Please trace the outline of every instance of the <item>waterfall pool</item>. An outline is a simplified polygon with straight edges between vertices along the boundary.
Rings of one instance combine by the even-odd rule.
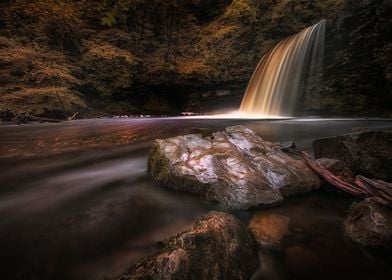
[[[157,242],[186,228],[203,214],[213,209],[224,210],[196,196],[173,192],[155,185],[147,173],[146,163],[149,149],[153,139],[192,133],[208,134],[232,125],[242,124],[258,132],[266,139],[272,141],[295,141],[298,148],[311,152],[313,139],[369,129],[392,129],[392,120],[380,119],[339,119],[303,118],[264,120],[260,119],[180,118],[90,119],[52,124],[0,125],[0,249],[0,266],[3,279],[99,279],[110,278],[122,272],[139,259],[157,250]],[[246,223],[255,212],[284,215],[290,219],[290,233],[282,241],[281,251],[260,252],[263,270],[254,279],[388,279],[392,276],[391,257],[367,250],[351,242],[342,234],[341,223],[350,204],[350,197],[326,192],[317,192],[285,200],[283,205],[269,209],[231,212]]]

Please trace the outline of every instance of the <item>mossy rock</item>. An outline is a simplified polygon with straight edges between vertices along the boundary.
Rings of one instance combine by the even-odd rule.
[[[116,279],[120,280],[153,279],[169,279],[173,280],[192,279],[198,280],[221,279],[232,279],[245,280],[250,279],[259,265],[257,249],[256,243],[244,225],[233,216],[222,212],[210,212],[199,220],[190,228],[162,242],[163,248],[155,254],[140,261],[133,267]]]

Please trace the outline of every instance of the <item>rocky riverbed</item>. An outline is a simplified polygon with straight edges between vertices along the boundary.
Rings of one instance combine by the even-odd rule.
[[[201,194],[208,199],[216,201],[226,209],[273,206],[278,202],[282,203],[283,194],[297,194],[311,191],[319,187],[320,181],[315,173],[302,161],[293,159],[283,152],[288,146],[266,141],[255,132],[243,126],[234,126],[205,137],[195,134],[174,137],[155,141],[150,151],[149,160],[149,171],[157,184],[179,191]],[[305,247],[299,246],[284,248],[282,240],[293,231],[299,236],[305,231],[300,227],[293,227],[289,217],[277,214],[255,213],[249,223],[248,229],[232,215],[218,212],[211,212],[200,220],[191,228],[163,242],[161,251],[141,261],[118,279],[191,279],[252,279],[259,279],[269,269],[274,261],[274,254],[284,253],[284,258],[298,263],[293,273],[299,268],[303,278],[307,279],[315,269],[320,270],[320,256]],[[368,131],[353,134],[316,140],[314,144],[315,156],[320,158],[316,162],[341,178],[352,182],[355,175],[362,171],[377,179],[387,179],[392,147],[392,131]],[[353,202],[342,225],[345,234],[354,242],[366,247],[388,254],[392,253],[392,199],[386,206],[367,199],[360,202]],[[324,183],[326,190],[334,187]],[[288,185],[290,192],[284,191]],[[278,279],[289,277],[281,275]]]
[[[5,279],[110,279],[123,276],[130,277],[137,263],[142,264],[145,257],[151,260],[168,246],[163,240],[171,240],[185,232],[195,234],[192,230],[199,220],[211,211],[223,212],[232,216],[256,238],[259,264],[253,275],[253,279],[330,279],[334,278],[357,279],[388,279],[392,272],[390,267],[391,255],[372,247],[364,246],[348,237],[344,232],[344,222],[349,216],[350,204],[363,201],[322,183],[321,187],[308,193],[285,197],[283,202],[278,205],[269,207],[253,207],[247,210],[231,210],[219,203],[207,200],[203,196],[187,193],[158,185],[148,173],[147,166],[149,152],[156,139],[174,138],[180,135],[200,134],[204,137],[240,124],[256,132],[264,141],[273,143],[294,141],[298,149],[313,153],[312,142],[317,139],[372,130],[391,130],[390,120],[327,119],[257,120],[178,118],[141,118],[137,119],[96,119],[67,122],[23,125],[0,124],[0,165],[3,171],[0,175],[0,265]],[[341,166],[351,167],[345,161],[323,158],[338,170],[342,170]],[[340,177],[356,177],[346,171]],[[200,244],[204,242],[202,238],[190,244]]]

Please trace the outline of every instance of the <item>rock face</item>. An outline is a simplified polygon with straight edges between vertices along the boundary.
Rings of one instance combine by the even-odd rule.
[[[370,178],[375,178],[390,182],[392,179],[392,131],[370,131],[362,133],[346,135],[315,140],[313,144],[314,150],[315,158],[325,158],[336,159],[347,163],[354,172]]]
[[[117,279],[179,279],[250,279],[252,275],[259,265],[256,243],[243,224],[231,215],[221,212],[211,212],[203,217],[191,228],[179,234],[164,241],[164,245],[163,249],[154,255],[141,260],[135,267]]]
[[[207,199],[217,201],[227,207],[238,209],[246,209],[253,206],[275,204],[281,202],[284,196],[300,193],[309,192],[320,185],[320,179],[303,162],[292,158],[279,149],[279,145],[264,140],[252,130],[242,126],[227,127],[225,131],[213,133],[210,137],[203,137],[197,134],[193,134],[166,139],[155,140],[150,152],[148,164],[149,172],[157,183],[173,189],[204,195]]]
[[[369,0],[365,1],[341,1],[341,9],[331,8],[327,17],[327,25],[323,79],[319,91],[315,90],[308,92],[304,108],[309,114],[322,115],[355,115],[359,116],[368,115],[379,115],[390,116],[391,110],[391,56],[386,54],[391,52],[390,31],[387,26],[391,25],[392,17],[386,16],[392,12],[392,2],[388,0]],[[377,24],[382,18],[383,24]]]
[[[385,250],[392,250],[392,211],[373,202],[363,201],[358,203],[353,203],[344,222],[344,230],[350,238],[364,246],[384,249]]]

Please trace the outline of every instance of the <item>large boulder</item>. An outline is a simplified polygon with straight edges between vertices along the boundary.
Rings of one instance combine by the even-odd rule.
[[[351,134],[334,137],[325,138],[316,140],[313,143],[315,158],[327,158],[340,160],[346,162],[355,173],[363,175],[370,178],[375,178],[391,182],[392,178],[392,131],[369,131],[356,134]]]
[[[296,160],[280,150],[279,144],[266,141],[255,132],[243,126],[228,127],[225,131],[213,133],[212,136],[204,137],[198,134],[194,134],[164,139],[155,140],[151,149],[148,162],[148,170],[156,182],[164,186],[174,189],[203,195],[208,199],[216,201],[229,208],[244,209],[260,205],[270,205],[282,202],[283,197],[299,193],[306,193],[321,185],[318,176],[309,169],[303,161]]]
[[[250,279],[253,274],[259,266],[259,262],[256,243],[244,225],[238,220],[231,215],[221,212],[210,212],[199,220],[189,229],[164,241],[162,249],[154,255],[143,259],[132,268],[117,279],[125,280],[146,279],[169,279],[173,280],[192,279]]]
[[[358,203],[353,203],[344,222],[344,229],[347,235],[353,240],[366,247],[379,248],[386,250],[392,250],[392,211],[389,209],[372,202],[366,200]]]

